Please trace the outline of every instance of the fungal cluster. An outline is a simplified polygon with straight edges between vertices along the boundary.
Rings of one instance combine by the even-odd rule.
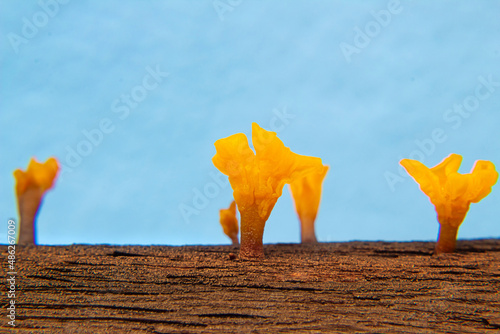
[[[274,132],[264,130],[258,124],[252,123],[252,141],[255,149],[255,153],[250,149],[246,136],[240,133],[216,141],[215,145],[217,153],[212,159],[215,166],[228,177],[241,218],[241,235],[240,258],[245,259],[260,258],[264,256],[262,240],[265,224],[282,191],[284,184],[289,184],[301,225],[301,243],[317,242],[314,228],[316,216],[320,205],[323,181],[329,169],[320,159],[296,154],[284,145]],[[401,164],[420,186],[421,190],[428,196],[435,207],[440,228],[435,250],[435,254],[454,252],[458,230],[465,217],[471,203],[476,203],[489,194],[498,177],[494,164],[488,161],[477,161],[470,174],[461,174],[457,172],[463,158],[459,154],[451,154],[435,167],[429,169],[417,160],[402,159]],[[232,217],[233,231],[237,231],[236,212]],[[227,233],[221,212],[221,223],[226,233],[232,240],[236,237]]]
[[[263,238],[265,225],[286,184],[288,184],[300,222],[302,243],[317,243],[314,226],[321,200],[323,182],[329,169],[320,158],[296,154],[283,144],[275,132],[267,131],[254,122],[252,128],[252,142],[254,150],[250,148],[247,137],[242,133],[235,134],[215,142],[216,153],[212,160],[215,167],[228,176],[233,192],[234,200],[227,209],[220,210],[220,222],[224,232],[231,240],[234,245],[240,245],[240,259],[259,259],[264,257]],[[477,203],[491,192],[492,186],[497,182],[498,174],[492,162],[480,160],[476,162],[470,173],[466,174],[457,173],[463,158],[457,154],[451,154],[435,167],[429,168],[418,161],[404,158],[400,163],[419,185],[435,207],[440,228],[435,250],[436,254],[454,252],[458,230],[465,218],[471,203]],[[18,169],[13,172],[16,182],[15,189],[20,219],[18,243],[25,245],[36,244],[36,218],[45,193],[52,188],[59,171],[59,164],[55,158],[50,158],[43,164],[32,158],[26,171]],[[238,210],[241,222],[237,218]]]

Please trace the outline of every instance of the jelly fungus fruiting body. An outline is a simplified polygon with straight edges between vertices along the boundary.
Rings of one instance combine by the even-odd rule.
[[[440,228],[439,235],[435,250],[436,254],[453,252],[455,248],[457,234],[459,227],[465,218],[471,203],[477,203],[489,194],[493,185],[495,184],[498,178],[498,174],[493,163],[489,161],[478,160],[469,174],[459,174],[458,170],[462,160],[462,156],[455,154],[451,154],[440,163],[433,168],[429,168],[418,161],[409,159],[403,159],[400,163],[420,186],[420,188],[430,199],[436,210]]]
[[[216,168],[229,177],[229,181],[233,190],[233,196],[239,209],[241,220],[241,235],[240,258],[247,259],[260,259],[264,256],[262,239],[266,222],[279,197],[281,196],[283,187],[286,183],[291,183],[314,170],[319,170],[323,167],[321,159],[299,155],[294,153],[284,145],[274,132],[264,130],[258,124],[252,123],[252,142],[255,149],[255,154],[249,146],[247,138],[244,134],[240,133],[215,141],[216,153],[212,160]]]

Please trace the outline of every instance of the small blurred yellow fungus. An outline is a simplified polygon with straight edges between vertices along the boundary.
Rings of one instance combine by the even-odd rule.
[[[59,164],[55,158],[50,158],[44,163],[39,163],[33,157],[29,163],[27,170],[23,171],[19,169],[15,170],[13,174],[16,181],[15,189],[17,198],[18,208],[20,219],[20,228],[18,232],[19,238],[18,243],[23,245],[30,244],[34,244],[36,239],[35,232],[35,223],[37,214],[45,192],[52,188],[59,169]]]
[[[239,245],[238,235],[239,231],[238,220],[236,214],[236,202],[232,201],[228,209],[220,209],[220,223],[222,227],[224,232],[232,241],[233,245]]]
[[[323,166],[320,171],[312,171],[300,179],[296,180],[290,184],[290,189],[294,200],[295,206],[301,225],[301,243],[313,243],[317,242],[315,231],[315,222],[321,199],[323,181],[329,169],[329,166]]]

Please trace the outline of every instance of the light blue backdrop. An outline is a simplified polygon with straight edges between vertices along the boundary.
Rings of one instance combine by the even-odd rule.
[[[218,210],[229,205],[233,194],[226,181],[211,163],[215,140],[241,131],[249,135],[252,121],[274,131],[296,153],[321,157],[331,168],[325,180],[323,202],[317,221],[317,234],[320,241],[365,240],[435,240],[438,228],[434,208],[415,182],[398,167],[399,159],[413,157],[432,167],[452,152],[465,156],[460,172],[469,172],[476,159],[491,160],[500,168],[499,132],[500,118],[500,1],[288,1],[239,0],[173,1],[13,1],[1,0],[0,4],[1,56],[0,118],[1,124],[0,208],[5,226],[0,232],[0,242],[6,243],[7,218],[17,216],[12,173],[15,168],[25,168],[33,155],[42,160],[55,155],[63,165],[63,172],[54,189],[47,194],[38,220],[38,237],[41,244],[99,243],[124,244],[229,244],[218,223]],[[491,195],[472,207],[459,233],[460,238],[500,237],[500,185],[495,186]],[[298,220],[287,188],[266,225],[264,242],[298,242],[299,236]]]

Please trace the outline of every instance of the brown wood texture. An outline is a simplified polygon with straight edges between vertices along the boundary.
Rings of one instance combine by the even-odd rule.
[[[236,246],[192,246],[178,247],[156,246],[119,246],[91,245],[20,247],[16,249],[17,265],[16,328],[7,325],[6,310],[7,300],[5,285],[2,292],[2,318],[0,332],[13,333],[318,333],[500,333],[500,239],[459,241],[457,253],[436,256],[431,254],[435,243],[417,242],[399,243],[373,242],[323,243],[312,246],[294,244],[265,246],[266,259],[261,262],[238,261]],[[7,246],[2,246],[3,260],[7,263]]]

